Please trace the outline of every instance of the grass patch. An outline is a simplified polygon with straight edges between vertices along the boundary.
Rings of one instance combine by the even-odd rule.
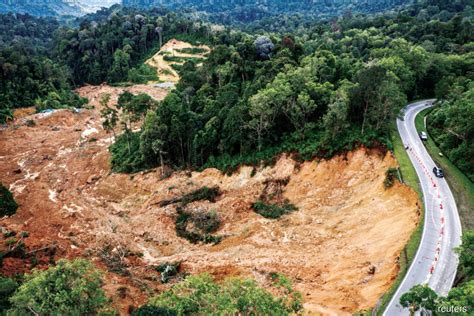
[[[177,52],[185,54],[203,54],[208,52],[208,50],[203,48],[195,47],[190,47],[192,48],[187,47],[189,48],[176,49]]]
[[[420,243],[424,225],[424,205],[421,203],[422,210],[420,216],[420,221],[417,228],[412,234],[408,242],[403,249],[399,258],[399,272],[397,277],[388,291],[381,298],[380,303],[376,309],[376,314],[381,315],[392,298],[406,274],[415,256]],[[394,154],[399,164],[400,173],[405,184],[409,186],[418,193],[421,201],[423,201],[423,197],[418,177],[405,149],[397,129],[395,122],[393,122],[391,130],[391,138]]]
[[[182,70],[183,66],[182,64],[178,64],[172,63],[174,64],[170,64],[170,65],[173,69],[179,73]]]
[[[386,177],[384,181],[384,187],[387,189],[393,186],[397,178],[397,174],[398,172],[397,168],[389,168],[386,172]]]
[[[174,56],[166,55],[162,58],[166,61],[169,62],[174,62],[183,63],[187,61],[192,61],[198,63],[202,61],[203,59],[204,58],[196,57],[190,57]]]
[[[166,75],[173,75],[173,73],[168,69],[161,69],[160,72],[161,74]]]
[[[196,243],[200,242],[217,244],[222,240],[222,236],[215,236],[211,234],[219,228],[221,222],[216,212],[196,212],[192,213],[179,206],[177,209],[178,215],[176,222],[176,230],[177,236],[184,238],[192,243]]]
[[[205,186],[201,188],[183,196],[181,202],[185,205],[198,200],[207,200],[211,202],[215,202],[215,200],[221,193],[218,187],[212,187],[210,188]]]
[[[267,204],[262,201],[258,201],[252,204],[252,209],[257,213],[266,218],[273,219],[277,219],[284,215],[289,214],[297,210],[297,207],[286,201],[281,207],[277,204]]]
[[[200,242],[217,244],[222,240],[222,236],[211,235],[220,228],[221,222],[219,217],[216,211],[210,211],[210,212],[201,210],[193,211],[187,210],[186,206],[192,202],[206,200],[214,203],[216,199],[221,193],[218,187],[202,187],[202,188],[195,190],[180,197],[159,202],[159,206],[162,207],[173,204],[179,203],[176,209],[178,215],[175,222],[175,227],[177,236],[187,239],[190,243],[196,243]]]
[[[416,128],[418,132],[426,131],[428,135],[428,140],[424,143],[430,155],[438,166],[444,170],[445,177],[454,196],[455,200],[461,220],[462,228],[465,231],[474,229],[474,218],[473,214],[474,206],[474,185],[466,175],[458,168],[445,156],[440,156],[439,153],[441,152],[428,131],[425,126],[425,117],[432,111],[431,107],[420,112],[415,119]]]
[[[221,193],[218,187],[209,187],[205,186],[186,194],[181,197],[161,201],[159,204],[160,208],[171,204],[180,203],[182,208],[186,206],[186,205],[195,201],[202,200],[207,200],[211,202],[215,202],[215,200]]]
[[[128,73],[128,81],[132,82],[136,84],[145,84],[149,82],[150,81],[159,81],[159,77],[157,76],[157,72],[156,68],[146,64],[143,64],[135,68],[130,69]]]

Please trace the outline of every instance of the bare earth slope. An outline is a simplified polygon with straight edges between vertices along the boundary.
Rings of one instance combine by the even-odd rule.
[[[168,82],[178,83],[179,77],[177,73],[171,66],[173,64],[178,64],[182,65],[184,62],[170,62],[165,60],[164,57],[165,55],[177,57],[193,58],[205,60],[205,54],[199,53],[195,54],[183,53],[178,50],[196,48],[206,50],[207,52],[211,51],[209,47],[205,45],[193,46],[192,44],[174,39],[172,39],[164,44],[159,51],[144,63],[147,64],[157,69],[158,75],[161,81]]]
[[[100,127],[98,100],[102,92],[119,93],[113,87],[84,87],[78,92],[90,98],[96,109],[75,114],[68,111],[58,111],[46,117],[29,116],[37,121],[34,127],[20,125],[0,132],[0,181],[10,186],[21,207],[15,216],[0,220],[1,226],[18,231],[28,231],[31,236],[24,240],[28,251],[55,244],[56,251],[47,255],[54,258],[84,256],[93,260],[101,267],[121,273],[107,273],[105,288],[123,314],[129,306],[144,302],[146,294],[166,288],[157,279],[159,275],[151,266],[165,262],[182,261],[182,273],[208,272],[219,278],[232,275],[253,277],[265,287],[270,272],[279,272],[287,275],[302,294],[307,311],[328,314],[346,314],[373,307],[378,299],[389,287],[398,272],[397,257],[418,222],[418,197],[409,188],[398,183],[386,191],[383,185],[386,169],[397,164],[392,156],[360,149],[327,161],[298,163],[283,155],[273,167],[260,168],[252,173],[252,167],[243,167],[231,176],[227,176],[214,169],[191,173],[177,172],[162,181],[160,169],[133,175],[111,174],[108,166],[110,137]],[[215,203],[195,202],[190,207],[198,209],[216,210],[224,222],[217,233],[226,237],[217,245],[196,245],[176,236],[175,228],[176,210],[174,205],[159,207],[160,201],[182,195],[203,186],[218,186],[223,193]],[[249,208],[263,190],[265,180],[287,178],[291,179],[284,189],[284,196],[300,209],[278,220],[265,219]],[[12,273],[30,270],[32,259],[5,258],[2,272]],[[38,253],[39,266],[46,265],[46,254]],[[165,95],[165,90],[156,90],[154,96],[159,99]],[[111,257],[118,258],[119,264],[114,267]]]

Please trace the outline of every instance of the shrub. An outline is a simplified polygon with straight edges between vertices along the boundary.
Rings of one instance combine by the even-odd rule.
[[[16,213],[17,207],[18,209],[18,205],[15,201],[12,194],[4,185],[0,183],[0,217],[6,216],[10,216]]]
[[[208,50],[203,48],[195,47],[185,47],[187,48],[177,49],[176,50],[177,52],[187,54],[203,54],[208,52]]]
[[[12,110],[8,107],[5,105],[2,107],[0,107],[0,124],[3,124],[10,120],[13,120],[14,116]]]
[[[200,242],[217,244],[222,240],[222,236],[214,236],[210,234],[214,232],[220,227],[220,220],[216,212],[198,212],[193,214],[185,210],[181,207],[177,207],[178,215],[176,222],[176,232],[178,236],[186,239],[192,243],[196,243]],[[194,229],[189,231],[188,227],[189,222],[194,225]],[[206,217],[210,222],[205,222]]]
[[[210,188],[206,186],[203,187],[185,195],[181,198],[181,202],[183,206],[184,206],[195,201],[202,200],[207,200],[211,202],[215,202],[215,200],[221,193],[218,187],[212,187]]]
[[[464,232],[462,236],[462,244],[455,250],[459,255],[458,278],[457,282],[466,282],[474,279],[474,230],[470,230]]]
[[[17,234],[16,233],[15,231],[8,230],[4,230],[3,235],[4,238],[8,238],[13,237]]]
[[[178,215],[175,222],[176,235],[186,239],[192,243],[196,243],[200,242],[217,244],[222,240],[222,236],[216,236],[210,235],[218,229],[221,223],[217,212],[197,211],[192,213],[186,210],[186,206],[192,202],[206,200],[214,203],[216,199],[221,193],[218,187],[207,187],[205,186],[180,197],[161,201],[159,204],[161,207],[177,203],[180,205],[176,208]],[[189,231],[188,224],[193,224],[193,229]]]
[[[149,305],[145,305],[140,307],[132,313],[132,316],[173,316],[177,315],[177,313],[170,309],[166,307],[158,307]]]
[[[30,119],[28,119],[27,121],[26,119],[25,125],[28,127],[32,127],[36,126],[36,124],[34,120]]]
[[[193,214],[191,218],[193,223],[196,228],[206,233],[207,234],[214,232],[218,229],[221,223],[221,222],[218,215],[216,211],[206,212],[200,211],[202,212],[197,212]]]
[[[221,193],[218,187],[210,187],[205,186],[186,194],[181,197],[161,201],[159,204],[161,207],[166,206],[171,204],[180,203],[182,207],[186,206],[186,205],[195,201],[203,200],[207,200],[211,202],[215,202],[215,200]]]
[[[384,181],[384,187],[387,189],[393,186],[395,181],[397,178],[398,169],[396,168],[389,168],[386,172],[386,177]]]
[[[160,72],[164,75],[173,75],[173,73],[168,69],[161,69]]]
[[[147,305],[155,307],[164,308],[179,315],[288,315],[300,312],[302,308],[300,294],[279,281],[272,283],[276,290],[283,290],[281,296],[274,296],[268,291],[259,287],[254,280],[248,279],[229,278],[225,280],[220,284],[215,283],[209,275],[205,274],[195,276],[191,276],[174,286],[169,290],[156,297],[151,299]]]
[[[115,143],[111,145],[109,149],[111,153],[111,163],[113,172],[126,173],[131,173],[140,171],[145,169],[145,164],[143,158],[141,154],[136,154],[140,152],[140,133],[134,133],[127,131],[116,138]]]
[[[102,288],[101,273],[93,267],[91,263],[85,260],[79,259],[72,261],[62,260],[58,261],[57,265],[44,271],[34,270],[31,275],[27,275],[25,281],[18,289],[11,298],[12,307],[7,314],[11,315],[28,315],[32,313],[42,315],[94,315],[107,307],[107,299]]]
[[[297,210],[296,206],[286,201],[280,206],[277,204],[267,204],[260,200],[252,204],[252,209],[257,213],[266,218],[273,219],[277,219],[284,215],[289,214]]]
[[[162,58],[166,61],[169,62],[188,62],[186,61],[198,62],[202,61],[202,58],[194,57],[188,57],[174,56],[166,55]]]
[[[102,260],[106,265],[108,269],[108,271],[116,273],[123,276],[127,276],[131,274],[130,273],[127,268],[129,268],[124,260],[125,257],[131,255],[130,251],[126,248],[120,245],[113,244],[106,241],[99,250],[99,255]]]
[[[173,69],[179,73],[182,69],[183,67],[183,65],[179,64],[174,64],[176,63],[170,65]]]
[[[181,263],[182,262],[178,262],[172,263],[167,262],[162,264],[160,264],[156,269],[159,273],[160,271],[161,278],[161,282],[163,283],[167,283],[170,279],[172,277],[177,275],[178,274]]]
[[[7,311],[11,306],[9,299],[19,286],[18,283],[13,280],[9,278],[3,277],[0,276],[0,315],[4,315],[5,314],[1,311]]]
[[[88,103],[88,100],[85,98],[80,97],[80,96],[73,92],[68,90],[62,90],[57,92],[55,91],[49,92],[46,97],[35,100],[36,111],[39,112],[43,111],[47,109],[58,109],[74,107],[79,108]]]
[[[128,81],[138,84],[145,84],[149,81],[158,81],[159,79],[157,75],[157,70],[149,65],[143,64],[137,68],[133,68],[129,70],[128,75]]]

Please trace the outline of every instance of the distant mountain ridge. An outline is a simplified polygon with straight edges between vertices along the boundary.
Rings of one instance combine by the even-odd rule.
[[[337,15],[346,11],[351,10],[357,12],[371,13],[383,11],[392,8],[414,2],[410,0],[123,0],[123,5],[128,6],[144,8],[157,7],[163,6],[171,9],[190,8],[209,13],[238,12],[247,11],[250,16],[256,11],[270,14],[291,13],[304,13],[314,15]]]
[[[0,0],[0,13],[6,13],[10,12],[17,13],[27,13],[31,15],[40,16],[45,16],[68,15],[78,16],[83,14],[82,10],[77,4],[75,0]]]
[[[102,7],[109,7],[116,3],[120,3],[122,0],[0,0],[0,13],[6,13],[10,12],[17,13],[27,13],[36,16],[57,16],[66,15],[79,16],[96,11]]]
[[[115,4],[120,3],[121,3],[121,0],[76,0],[78,6],[81,7],[82,11],[88,13],[92,13],[104,7],[107,8]]]

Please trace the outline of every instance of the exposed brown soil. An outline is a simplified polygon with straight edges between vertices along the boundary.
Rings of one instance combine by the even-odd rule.
[[[174,39],[172,39],[165,44],[164,44],[158,52],[144,63],[147,64],[157,69],[159,80],[166,82],[171,82],[175,83],[179,81],[179,77],[177,73],[171,66],[173,64],[184,64],[177,62],[169,62],[164,60],[164,54],[169,54],[169,56],[184,57],[189,57],[200,58],[204,59],[204,54],[194,54],[182,53],[177,50],[185,48],[201,48],[210,51],[209,47],[205,45],[194,46],[189,43],[181,41]]]
[[[87,257],[104,269],[114,269],[122,274],[107,272],[105,288],[122,314],[126,314],[129,306],[144,303],[149,293],[157,293],[168,286],[160,284],[159,273],[152,266],[165,262],[182,261],[181,272],[192,274],[207,271],[219,279],[231,275],[253,277],[265,287],[268,273],[279,272],[289,277],[302,295],[308,312],[327,314],[348,314],[373,307],[379,298],[390,286],[398,271],[397,257],[418,223],[418,196],[407,187],[398,183],[386,191],[383,185],[386,170],[397,163],[389,153],[372,152],[362,148],[326,161],[298,163],[283,155],[273,167],[260,168],[252,173],[252,167],[243,167],[229,177],[214,169],[199,172],[177,172],[163,180],[159,169],[132,175],[110,173],[108,146],[112,139],[101,128],[98,101],[102,92],[116,94],[123,89],[102,86],[80,88],[78,93],[88,97],[96,108],[75,113],[64,110],[45,116],[37,114],[15,121],[7,130],[0,132],[0,181],[10,186],[20,206],[16,215],[0,220],[0,225],[14,231],[28,231],[30,235],[25,241],[28,252],[55,244],[54,252],[51,248],[37,252],[35,262],[44,268],[50,260],[66,257]],[[223,224],[216,233],[225,237],[218,245],[193,244],[175,235],[176,205],[159,206],[160,201],[180,196],[203,186],[218,186],[222,192],[215,203],[200,201],[187,205],[190,210],[216,210]],[[277,220],[266,219],[253,212],[250,206],[261,194],[266,180],[291,177],[282,194],[299,209]],[[33,263],[30,255],[27,259],[6,258],[0,272],[10,274],[28,271]],[[163,98],[167,91],[147,86],[129,88],[134,93],[146,90],[158,99]],[[36,125],[28,128],[23,122],[26,118],[35,120]]]

